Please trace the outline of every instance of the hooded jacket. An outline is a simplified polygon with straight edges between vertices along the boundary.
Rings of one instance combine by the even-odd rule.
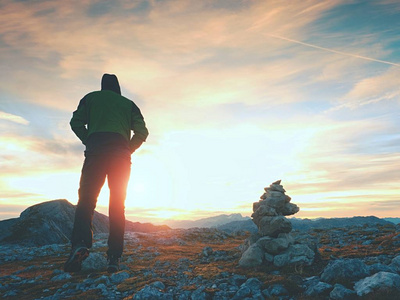
[[[130,100],[122,95],[117,77],[114,75],[104,74],[101,83],[101,91],[95,91],[88,94],[83,97],[78,106],[77,110],[73,112],[73,116],[70,122],[71,128],[86,147],[85,155],[93,155],[112,152],[126,156],[129,156],[147,139],[148,133],[144,120],[139,108]],[[131,130],[133,130],[134,134],[131,138]]]

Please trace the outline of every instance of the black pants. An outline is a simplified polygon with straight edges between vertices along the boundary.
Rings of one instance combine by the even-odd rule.
[[[109,227],[108,250],[107,254],[119,257],[122,255],[123,249],[125,225],[125,206],[126,190],[130,175],[131,163],[130,158],[121,156],[105,155],[92,155],[86,157],[83,165],[80,182],[79,193],[79,199],[76,210],[74,224],[71,241],[73,247],[81,243],[90,249],[92,245],[93,232],[92,223],[94,211],[99,193],[107,177],[110,191],[109,208]]]

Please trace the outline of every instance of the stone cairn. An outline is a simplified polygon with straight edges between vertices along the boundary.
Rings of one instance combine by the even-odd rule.
[[[291,197],[285,194],[285,190],[281,184],[280,179],[264,189],[265,193],[261,196],[259,201],[253,203],[253,211],[252,218],[258,229],[258,233],[253,235],[247,239],[242,256],[239,262],[240,267],[255,267],[264,264],[272,264],[277,267],[294,264],[311,265],[314,259],[315,251],[311,250],[309,245],[307,245],[307,241],[301,238],[297,240],[291,235],[292,227],[292,223],[284,216],[293,215],[299,211],[299,207],[295,204],[291,203]]]

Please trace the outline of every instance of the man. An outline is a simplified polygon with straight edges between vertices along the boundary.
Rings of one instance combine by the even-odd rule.
[[[122,255],[125,225],[125,209],[124,204],[126,196],[126,190],[130,175],[131,161],[131,154],[142,145],[148,136],[148,132],[142,115],[138,107],[130,100],[122,96],[118,80],[116,75],[104,74],[101,83],[101,91],[95,91],[88,94],[81,100],[70,122],[71,128],[86,147],[85,158],[81,174],[79,192],[79,200],[76,208],[75,217],[71,241],[72,247],[71,253],[63,268],[67,272],[73,272],[80,271],[82,262],[89,254],[93,238],[92,223],[93,215],[99,193],[107,177],[110,191],[109,208],[109,232],[107,256],[108,260],[108,272],[112,273],[119,270],[119,260]],[[130,136],[133,129],[134,135]]]

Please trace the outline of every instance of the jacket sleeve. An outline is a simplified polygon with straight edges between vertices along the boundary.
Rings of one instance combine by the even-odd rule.
[[[134,134],[131,139],[130,142],[130,148],[132,153],[140,147],[145,140],[146,142],[147,136],[148,138],[149,133],[142,115],[139,108],[133,103],[131,119],[131,130],[133,130]]]
[[[88,130],[85,125],[88,123],[87,117],[86,98],[84,97],[80,102],[76,111],[73,112],[73,116],[70,122],[71,129],[82,142],[85,146],[87,140],[88,134]]]

